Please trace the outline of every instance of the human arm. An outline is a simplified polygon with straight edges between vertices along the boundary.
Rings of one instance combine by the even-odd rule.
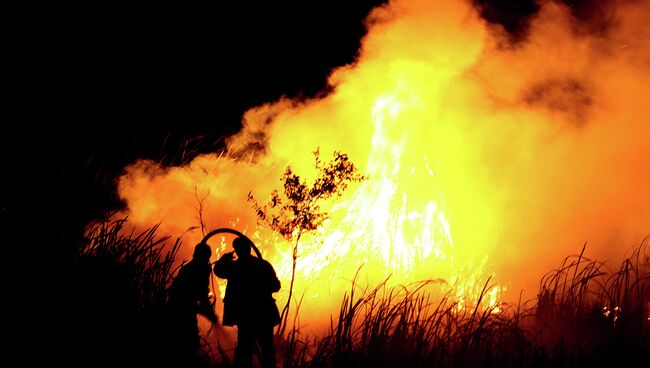
[[[218,322],[218,318],[214,310],[214,305],[210,298],[210,290],[209,286],[210,282],[210,277],[211,269],[208,265],[205,269],[205,271],[201,271],[201,289],[200,296],[198,302],[197,309],[197,313],[198,313],[206,317],[211,323],[215,324]]]
[[[226,279],[230,278],[233,272],[234,262],[233,258],[234,256],[234,252],[230,252],[222,255],[222,256],[214,265],[214,272],[217,277],[221,278]]]

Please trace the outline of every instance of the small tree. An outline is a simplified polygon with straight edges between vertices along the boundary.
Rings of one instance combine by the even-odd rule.
[[[283,335],[285,330],[293,291],[300,238],[306,233],[316,230],[328,217],[328,213],[322,210],[320,206],[320,201],[335,196],[340,197],[350,183],[364,181],[365,177],[359,174],[356,167],[349,159],[347,154],[335,151],[332,160],[326,164],[321,161],[319,149],[313,152],[318,175],[311,186],[294,173],[291,167],[287,167],[280,181],[283,183],[282,194],[277,190],[272,191],[270,201],[265,205],[260,205],[250,192],[248,198],[256,211],[258,218],[288,241],[294,241],[292,252],[292,272],[288,298],[281,314],[281,321],[278,331],[278,335]]]

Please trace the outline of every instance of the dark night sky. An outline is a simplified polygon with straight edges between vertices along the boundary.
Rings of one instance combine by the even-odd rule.
[[[163,159],[168,163],[179,162],[177,153],[191,137],[203,136],[192,147],[202,152],[218,148],[222,137],[238,130],[241,115],[248,108],[283,96],[313,96],[324,88],[327,75],[333,68],[353,61],[365,30],[362,22],[370,9],[383,2],[378,0],[312,2],[308,1],[243,2],[202,8],[154,5],[147,6],[81,5],[21,10],[15,14],[15,24],[10,32],[14,47],[15,85],[10,101],[20,112],[9,119],[1,138],[3,171],[9,174],[2,182],[2,222],[19,228],[42,231],[50,249],[71,245],[85,223],[117,205],[111,183],[125,165],[139,158]],[[504,25],[516,37],[525,37],[526,19],[538,9],[531,0],[473,0],[482,7],[484,18]],[[588,17],[590,0],[566,0],[578,13]]]

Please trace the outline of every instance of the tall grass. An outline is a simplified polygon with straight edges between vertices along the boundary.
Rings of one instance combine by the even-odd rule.
[[[585,257],[586,243],[580,254],[566,257],[558,268],[544,275],[540,282],[540,291],[537,298],[536,317],[539,323],[538,332],[545,344],[561,348],[568,357],[597,365],[608,366],[639,361],[650,363],[650,256],[646,237],[638,246],[632,249],[629,256],[625,258],[617,268],[611,268],[607,263]]]
[[[179,239],[169,245],[166,237],[161,238],[156,235],[157,226],[140,232],[125,229],[126,219],[120,220],[99,222],[89,227],[72,260],[67,264],[60,265],[58,272],[49,279],[52,293],[48,299],[48,308],[54,320],[53,330],[62,333],[50,341],[53,357],[66,365],[108,366],[131,365],[150,366],[164,361],[166,338],[164,308],[167,288],[175,271],[174,260],[180,245]]]
[[[647,244],[645,239],[618,268],[610,269],[606,263],[586,258],[584,246],[579,255],[566,257],[559,267],[543,276],[537,300],[524,303],[487,306],[481,303],[491,286],[488,278],[480,295],[471,308],[455,299],[451,289],[441,297],[432,298],[431,288],[435,286],[436,281],[424,281],[401,287],[388,287],[386,281],[372,289],[359,287],[354,280],[349,291],[343,298],[338,316],[332,318],[329,329],[323,336],[312,341],[294,341],[298,327],[294,326],[293,335],[288,334],[289,349],[284,348],[284,367],[377,367],[392,366],[415,367],[517,367],[645,366],[650,362],[650,265]]]
[[[125,285],[129,289],[137,292],[133,307],[138,311],[143,311],[149,306],[159,306],[164,304],[166,297],[166,288],[170,283],[175,270],[174,265],[175,256],[180,246],[180,239],[177,239],[171,247],[167,248],[166,244],[170,237],[156,237],[157,225],[138,233],[133,229],[127,232],[124,228],[127,219],[120,219],[111,221],[101,222],[90,227],[80,246],[75,265],[90,263],[109,273],[111,277],[123,278]]]
[[[487,363],[497,366],[522,366],[522,354],[530,345],[513,319],[513,314],[520,313],[515,309],[507,317],[503,310],[497,313],[497,306],[481,306],[480,300],[490,288],[489,279],[474,307],[469,309],[454,298],[451,290],[441,297],[434,300],[431,295],[431,288],[437,284],[438,280],[428,280],[401,287],[388,287],[386,281],[375,288],[359,288],[355,281],[343,299],[337,319],[332,319],[329,330],[294,360],[284,362],[286,366],[345,367],[385,366],[430,367],[464,366]]]
[[[290,329],[277,342],[279,363],[285,367],[518,367],[642,366],[650,363],[650,259],[646,239],[616,267],[588,257],[586,246],[579,254],[566,257],[557,268],[542,277],[537,300],[524,303],[487,306],[481,302],[493,285],[486,279],[482,292],[474,303],[458,300],[449,285],[442,285],[440,280],[429,280],[390,288],[387,281],[372,287],[360,285],[356,277],[342,300],[338,313],[331,317],[329,328],[318,336],[305,336],[300,329],[300,301]],[[175,259],[180,243],[156,236],[157,226],[140,232],[127,230],[125,220],[98,223],[89,228],[76,256],[51,282],[59,286],[52,309],[60,321],[58,327],[73,337],[56,346],[66,355],[64,360],[99,367],[101,362],[116,366],[166,366],[175,346],[169,344],[164,315],[166,292],[178,265]],[[230,354],[218,345],[213,351],[206,350],[203,366],[231,367]]]

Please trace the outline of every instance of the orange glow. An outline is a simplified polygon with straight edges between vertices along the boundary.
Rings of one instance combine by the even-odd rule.
[[[540,276],[588,240],[592,251],[604,259],[618,256],[650,230],[650,92],[650,28],[645,20],[650,13],[648,2],[630,2],[618,7],[613,15],[619,22],[605,34],[592,35],[579,31],[567,8],[549,1],[532,21],[529,38],[513,46],[498,27],[486,24],[466,1],[394,1],[372,12],[367,20],[369,30],[355,63],[335,70],[329,80],[334,92],[322,98],[303,101],[284,99],[251,109],[244,115],[242,132],[228,139],[228,153],[200,156],[185,167],[162,168],[146,160],[129,166],[119,181],[119,194],[128,204],[129,223],[142,227],[161,223],[160,232],[184,238],[183,258],[201,238],[200,230],[185,232],[198,224],[198,199],[204,198],[204,221],[209,228],[231,226],[250,235],[275,267],[285,288],[278,294],[278,305],[284,305],[291,273],[291,245],[258,225],[246,197],[250,190],[263,203],[288,164],[302,177],[313,175],[311,152],[319,146],[324,160],[335,150],[346,152],[368,180],[351,186],[341,198],[323,205],[332,216],[317,233],[301,237],[294,296],[305,296],[301,308],[302,322],[314,326],[328,322],[357,271],[362,266],[361,280],[373,285],[390,276],[391,284],[405,284],[426,279],[445,279],[435,286],[442,292],[451,287],[458,298],[472,304],[490,275],[498,284],[487,291],[486,304],[494,306],[512,290],[515,300],[523,287],[532,298]],[[223,240],[213,245],[219,256],[229,245]]]

